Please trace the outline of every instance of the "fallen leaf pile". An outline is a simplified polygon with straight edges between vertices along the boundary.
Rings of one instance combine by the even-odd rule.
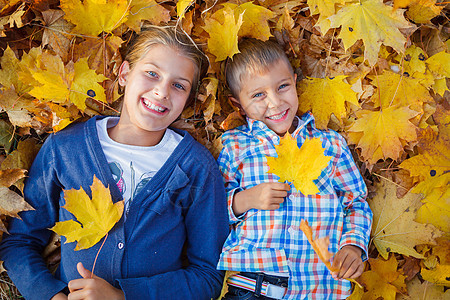
[[[21,194],[24,170],[28,170],[40,146],[49,133],[59,131],[73,122],[83,121],[95,115],[118,115],[122,95],[115,78],[128,46],[135,35],[150,25],[176,24],[192,37],[208,55],[210,67],[191,106],[187,107],[174,126],[188,131],[217,157],[221,149],[220,137],[224,131],[243,124],[244,120],[238,111],[229,101],[223,72],[226,61],[239,52],[238,42],[245,36],[263,40],[274,39],[284,48],[298,78],[299,115],[311,110],[319,129],[334,129],[345,137],[369,189],[369,202],[374,212],[374,223],[369,252],[370,258],[362,289],[356,289],[352,299],[408,297],[415,300],[417,294],[444,299],[444,286],[450,285],[444,274],[448,274],[450,262],[440,244],[448,245],[450,237],[450,196],[448,187],[450,178],[449,80],[450,72],[448,2],[441,0],[308,0],[294,1],[280,0],[230,1],[92,0],[0,1],[0,106],[1,188],[5,196],[0,204],[1,220],[6,226],[9,217],[20,217],[20,210],[32,209],[25,204]],[[315,176],[303,171],[294,176],[289,170],[297,157],[290,163],[275,164],[300,191],[313,194]],[[380,276],[385,281],[383,291],[377,292],[374,283]],[[320,157],[319,151],[306,154],[311,157]],[[403,281],[402,272],[409,275]]]

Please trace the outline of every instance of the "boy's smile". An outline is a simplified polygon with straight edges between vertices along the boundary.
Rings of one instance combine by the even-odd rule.
[[[247,116],[253,119],[264,122],[268,127],[280,136],[294,129],[292,124],[298,108],[298,100],[295,83],[296,77],[291,68],[285,61],[280,59],[261,72],[248,74],[241,79],[240,89],[238,99],[232,97],[231,100],[241,106]]]
[[[132,68],[126,60],[122,65],[119,72],[119,84],[126,87],[124,97],[123,106],[119,123],[108,131],[110,136],[115,141],[127,144],[146,146],[156,145],[162,137],[167,127],[179,117],[190,95],[196,69],[194,62],[176,49],[163,45],[154,45],[147,52]]]

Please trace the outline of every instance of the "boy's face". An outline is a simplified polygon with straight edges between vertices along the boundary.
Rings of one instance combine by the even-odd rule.
[[[296,89],[296,76],[292,73],[291,68],[284,60],[280,59],[271,65],[264,71],[260,73],[248,74],[244,76],[241,81],[241,87],[239,92],[238,99],[231,97],[232,101],[242,108],[248,117],[264,122],[268,127],[282,137],[287,131],[292,132],[294,129],[292,124],[298,108],[298,99]]]

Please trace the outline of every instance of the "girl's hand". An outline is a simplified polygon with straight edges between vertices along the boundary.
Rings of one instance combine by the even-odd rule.
[[[69,298],[63,293],[59,293],[55,295],[50,299],[53,300],[66,300]]]
[[[364,269],[364,265],[361,257],[362,249],[356,246],[352,245],[346,245],[339,250],[335,256],[333,260],[332,268],[340,270],[336,272],[332,272],[333,279],[353,278],[357,278],[363,273]]]
[[[86,270],[80,261],[77,265],[77,269],[79,273],[84,279],[79,279],[71,280],[68,285],[70,292],[68,296],[68,300],[76,300],[80,299],[91,300],[98,300],[102,299],[109,300],[125,300],[125,296],[122,290],[116,288],[111,285],[103,279],[94,275],[90,278],[92,273],[88,270]]]
[[[262,183],[253,187],[239,192],[235,194],[233,201],[233,212],[238,216],[244,213],[250,209],[271,210],[275,210],[279,208],[281,203],[283,203],[288,191],[290,190],[289,184],[276,182],[269,182],[267,183]]]

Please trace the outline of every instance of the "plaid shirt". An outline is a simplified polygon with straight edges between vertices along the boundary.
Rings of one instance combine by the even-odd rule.
[[[350,294],[351,284],[346,280],[334,280],[328,270],[315,253],[299,227],[301,219],[306,219],[313,230],[314,238],[329,236],[330,240],[329,251],[335,253],[344,245],[355,245],[363,249],[363,260],[367,259],[367,247],[370,235],[372,213],[365,199],[367,192],[366,187],[343,137],[331,130],[322,131],[315,128],[313,115],[307,113],[298,119],[298,126],[292,135],[297,141],[299,147],[308,139],[315,137],[321,140],[325,155],[332,157],[328,165],[314,182],[321,193],[314,195],[303,195],[292,185],[285,200],[277,210],[261,210],[251,209],[241,216],[236,217],[232,210],[233,197],[235,193],[252,187],[264,182],[277,182],[279,177],[268,172],[266,156],[277,156],[275,145],[279,145],[280,137],[262,122],[248,119],[248,124],[226,132],[223,136],[223,149],[218,159],[220,169],[223,174],[227,192],[229,213],[232,230],[224,245],[217,269],[252,272],[289,272],[289,289],[285,299],[344,299]]]

